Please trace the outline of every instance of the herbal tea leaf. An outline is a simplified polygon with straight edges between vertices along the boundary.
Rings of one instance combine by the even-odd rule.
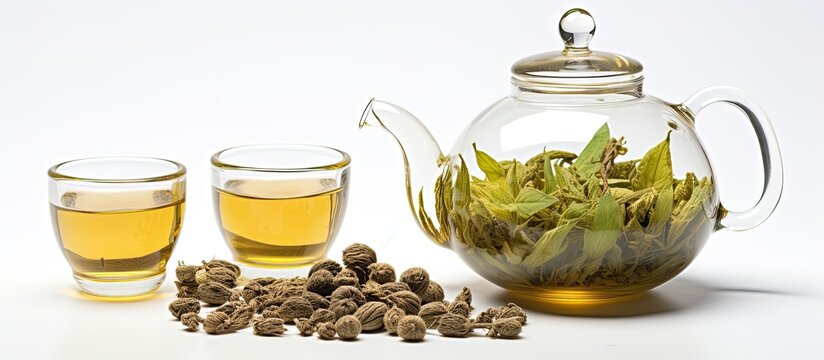
[[[462,156],[458,155],[461,161],[461,165],[456,178],[455,184],[455,188],[453,192],[453,201],[456,207],[462,209],[466,209],[470,202],[471,196],[470,177],[466,163]]]
[[[536,189],[527,187],[520,190],[519,194],[515,199],[514,206],[516,211],[520,217],[527,218],[531,216],[535,213],[554,204],[558,200],[554,197],[546,194]]]
[[[487,180],[491,181],[495,181],[499,179],[504,178],[505,174],[503,169],[497,161],[483,151],[478,150],[475,143],[472,144],[475,154],[477,163],[480,169],[486,174]]]
[[[659,194],[651,213],[648,226],[648,232],[652,234],[658,234],[663,231],[664,226],[669,219],[673,208],[673,192],[672,188],[668,188]]]
[[[549,261],[564,252],[568,245],[567,236],[577,223],[578,219],[573,219],[556,227],[544,233],[536,243],[533,251],[523,260],[522,264],[529,266],[539,266]]]
[[[512,166],[508,170],[506,174],[506,184],[508,189],[510,193],[514,197],[518,195],[520,188],[517,173],[517,163],[513,161]]]
[[[620,228],[623,222],[622,215],[620,211],[620,207],[611,194],[607,193],[600,199],[596,207],[593,222],[591,228],[586,230],[584,234],[583,252],[588,259],[600,261],[604,256],[616,243],[621,232]]]
[[[631,181],[634,190],[639,190],[652,187],[659,191],[659,192],[672,185],[673,181],[673,174],[670,147],[670,133],[668,133],[666,139],[647,152],[639,163],[635,174]]]
[[[577,170],[578,175],[582,177],[587,178],[591,175],[599,171],[601,165],[599,161],[602,154],[610,139],[610,131],[607,123],[604,123],[596,132],[594,136],[584,148],[574,162],[573,165]]]
[[[547,155],[549,154],[544,153],[544,192],[548,194],[554,192],[557,188],[557,182],[554,175],[553,166],[551,162],[552,159]]]

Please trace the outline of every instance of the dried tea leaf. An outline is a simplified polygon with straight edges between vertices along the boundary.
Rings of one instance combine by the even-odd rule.
[[[631,181],[634,190],[639,190],[652,187],[660,192],[673,184],[673,176],[672,163],[670,151],[670,133],[668,133],[666,139],[648,151],[641,160],[638,165],[635,175]]]
[[[604,123],[597,131],[581,152],[576,160],[574,161],[573,166],[581,177],[587,178],[591,175],[597,173],[601,167],[601,165],[599,161],[604,149],[608,144],[610,137],[610,131],[607,123]]]

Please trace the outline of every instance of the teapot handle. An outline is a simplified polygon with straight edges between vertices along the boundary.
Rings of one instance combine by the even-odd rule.
[[[749,119],[755,131],[760,147],[764,171],[764,185],[760,199],[752,208],[742,211],[729,211],[719,221],[720,228],[725,228],[735,231],[741,231],[750,229],[760,224],[768,218],[777,206],[783,191],[783,166],[777,139],[770,122],[765,112],[749,94],[737,88],[728,86],[717,86],[700,90],[685,101],[682,106],[695,117],[704,108],[716,102],[723,102],[734,106],[741,110]]]

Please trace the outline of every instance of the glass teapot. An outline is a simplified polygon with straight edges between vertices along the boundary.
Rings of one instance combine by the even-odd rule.
[[[711,233],[720,229],[747,230],[763,222],[775,208],[782,194],[782,163],[777,140],[765,113],[749,95],[733,87],[714,87],[701,90],[681,104],[672,104],[643,93],[642,65],[630,57],[588,49],[596,27],[593,18],[584,9],[571,9],[562,16],[558,27],[566,48],[525,58],[512,65],[512,93],[488,107],[465,128],[448,155],[443,153],[425,126],[407,111],[395,105],[373,99],[364,110],[359,126],[377,126],[389,132],[401,147],[406,175],[407,198],[418,225],[435,243],[454,250],[477,274],[510,291],[549,302],[598,302],[644,292],[673,278],[692,262]],[[749,118],[759,141],[764,167],[764,188],[758,204],[746,211],[728,211],[720,204],[713,168],[695,129],[696,115],[707,106],[718,101],[735,106]]]

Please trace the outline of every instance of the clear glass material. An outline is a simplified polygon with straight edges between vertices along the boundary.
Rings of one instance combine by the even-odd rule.
[[[161,285],[165,277],[166,267],[181,229],[185,204],[185,167],[173,161],[138,157],[107,157],[75,160],[56,165],[49,169],[49,198],[53,225],[59,246],[73,271],[76,282],[83,291],[94,295],[108,297],[126,297],[150,293]]]
[[[779,202],[782,186],[782,164],[777,141],[766,115],[749,95],[735,88],[710,88],[699,92],[683,104],[672,104],[643,93],[640,62],[616,55],[602,55],[615,61],[582,61],[594,56],[587,47],[595,25],[587,12],[575,8],[562,17],[560,29],[568,48],[561,52],[542,54],[521,60],[512,68],[512,93],[485,109],[461,134],[448,154],[444,154],[425,126],[409,112],[393,104],[372,99],[363,113],[359,126],[376,126],[389,132],[401,147],[406,175],[406,189],[410,207],[420,228],[437,244],[454,250],[471,268],[486,279],[513,292],[549,302],[574,303],[600,302],[640,293],[664,283],[684,270],[695,258],[712,232],[722,228],[741,230],[752,228],[767,218]],[[694,127],[698,111],[715,102],[727,103],[741,109],[756,130],[764,161],[765,185],[760,202],[751,210],[730,213],[721,204],[712,166]],[[595,153],[584,155],[599,135],[605,140]]]
[[[234,147],[216,153],[212,158],[212,189],[215,212],[221,231],[236,260],[245,264],[258,267],[297,267],[309,265],[324,258],[340,227],[348,198],[349,156],[344,152],[326,147],[306,145],[273,144]]]

